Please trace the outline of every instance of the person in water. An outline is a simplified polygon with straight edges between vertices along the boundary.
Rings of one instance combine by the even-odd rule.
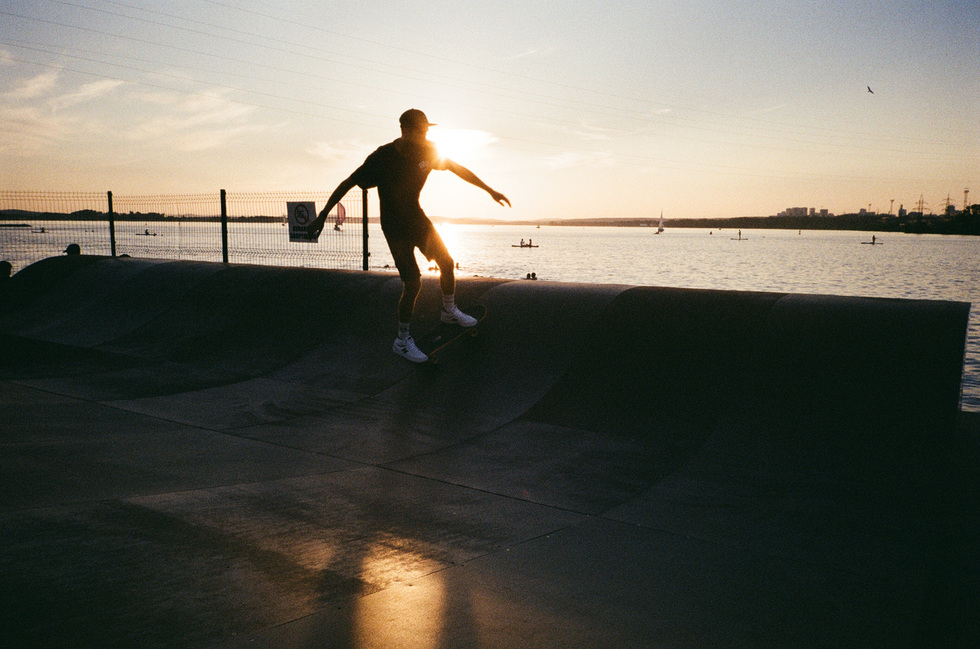
[[[442,239],[420,206],[419,197],[431,170],[448,170],[463,180],[487,192],[495,202],[510,207],[510,202],[506,196],[488,186],[470,170],[448,158],[440,156],[434,144],[427,139],[428,128],[434,126],[420,109],[409,109],[399,117],[401,137],[378,148],[347,178],[339,184],[330,196],[325,206],[308,228],[311,238],[315,240],[323,229],[328,214],[354,186],[364,189],[378,187],[381,227],[403,284],[403,289],[398,304],[398,332],[392,348],[395,353],[414,362],[425,362],[428,358],[416,345],[410,334],[410,325],[416,300],[421,288],[421,273],[415,257],[416,247],[429,259],[437,263],[440,270],[440,285],[443,296],[441,321],[469,327],[478,323],[475,319],[459,310],[455,303],[455,288],[454,261]]]

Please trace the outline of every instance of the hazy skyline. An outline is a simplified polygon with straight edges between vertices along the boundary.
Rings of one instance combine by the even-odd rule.
[[[834,213],[916,206],[920,197],[937,213],[948,197],[960,208],[966,186],[980,203],[980,4],[973,0],[938,2],[763,2],[758,0],[694,2],[500,2],[469,5],[452,2],[293,2],[50,0],[0,0],[0,189],[102,191],[122,194],[313,190],[329,191],[376,147],[398,136],[397,116],[408,107],[422,108],[439,126],[429,132],[449,153],[511,199],[514,209],[502,209],[477,190],[433,173],[421,201],[432,216],[530,219],[596,216],[685,218],[769,215],[794,206],[825,208]]]

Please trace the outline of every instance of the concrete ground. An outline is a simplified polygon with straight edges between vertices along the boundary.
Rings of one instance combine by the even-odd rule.
[[[0,647],[403,648],[798,647],[967,647],[980,638],[979,414],[955,412],[957,352],[962,363],[963,308],[948,305],[697,291],[462,278],[457,301],[486,304],[490,313],[477,338],[453,346],[437,367],[414,366],[390,353],[398,279],[392,275],[86,257],[46,260],[17,274],[0,307]],[[888,358],[873,366],[834,360],[872,345],[889,335]],[[415,331],[431,326],[439,300],[437,284],[425,280]],[[873,338],[858,333],[872,311]]]

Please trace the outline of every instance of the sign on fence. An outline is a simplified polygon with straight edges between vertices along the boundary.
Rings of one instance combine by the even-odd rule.
[[[308,231],[308,226],[316,217],[316,209],[314,201],[306,202],[287,202],[287,215],[289,235],[290,242],[316,242],[318,238],[310,237]]]

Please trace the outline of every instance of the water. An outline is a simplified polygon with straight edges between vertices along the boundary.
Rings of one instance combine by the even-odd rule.
[[[444,224],[437,226],[460,267],[457,276],[521,278],[532,272],[541,280],[575,282],[965,301],[980,306],[980,237],[884,233],[877,235],[882,245],[861,245],[872,236],[865,232],[744,230],[738,242],[738,230],[670,229],[658,235],[655,228],[485,226]],[[284,227],[278,224],[229,224],[230,257],[231,262],[361,269],[360,226],[350,223],[342,232],[324,231],[319,244],[289,244]],[[220,226],[215,223],[117,223],[117,255],[220,261]],[[0,228],[0,257],[12,261],[15,271],[39,258],[61,254],[68,242],[79,242],[86,253],[109,254],[105,223],[34,222],[32,230]],[[963,410],[980,411],[980,307],[973,307],[970,316],[963,385]],[[395,270],[378,226],[370,226],[371,270]],[[539,248],[513,248],[522,239],[533,241]],[[147,228],[158,236],[144,236]],[[420,255],[420,267],[429,268]]]

